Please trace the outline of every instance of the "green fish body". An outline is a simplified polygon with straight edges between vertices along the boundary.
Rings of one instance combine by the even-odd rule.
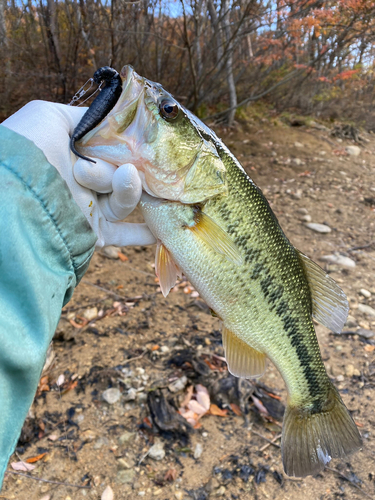
[[[311,316],[334,331],[341,331],[348,313],[348,305],[345,295],[338,286],[323,270],[295,248],[286,237],[262,192],[249,178],[239,163],[215,134],[173,99],[161,86],[140,77],[127,66],[122,72],[124,83],[123,100],[103,123],[91,132],[78,148],[83,154],[101,157],[118,165],[129,161],[135,164],[143,176],[146,193],[142,195],[140,206],[145,221],[157,239],[156,270],[164,295],[168,294],[181,270],[223,323],[223,342],[228,368],[233,375],[250,378],[261,376],[265,369],[266,358],[270,359],[280,372],[287,386],[288,400],[283,424],[282,453],[285,473],[300,477],[319,472],[332,458],[343,457],[361,447],[360,435],[337,390],[328,378],[321,356]]]

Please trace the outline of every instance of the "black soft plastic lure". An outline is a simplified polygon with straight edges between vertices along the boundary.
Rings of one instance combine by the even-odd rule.
[[[86,134],[102,121],[115,105],[120,97],[122,90],[122,81],[118,72],[109,66],[99,68],[94,74],[93,79],[95,83],[99,85],[105,82],[105,87],[95,99],[74,130],[70,142],[70,148],[73,153],[81,158],[96,164],[95,161],[79,153],[75,147],[75,142],[81,139]]]

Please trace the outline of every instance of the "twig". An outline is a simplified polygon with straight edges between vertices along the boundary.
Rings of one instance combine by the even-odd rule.
[[[280,445],[276,444],[274,441],[267,438],[261,434],[252,429],[251,432],[260,437],[269,443],[278,448],[280,448]]]
[[[124,361],[124,364],[126,364],[135,360],[142,358],[148,351],[147,348],[141,355],[131,358],[128,359]]]
[[[373,497],[361,488],[349,478],[339,471],[339,470],[329,467],[326,466],[325,469],[335,473],[339,475],[339,476],[347,481],[354,487],[360,491],[363,495],[371,499],[373,499]]]
[[[281,438],[282,434],[281,433],[276,436],[269,442],[259,449],[259,451],[263,452],[264,451],[270,446],[272,445],[270,444],[275,444],[275,441]]]
[[[34,480],[43,482],[53,484],[72,487],[83,489],[91,489],[91,486],[76,485],[74,484],[63,482],[54,481],[32,476],[27,474],[22,473],[13,471],[8,471],[8,469],[5,473],[17,475],[29,478]]]
[[[351,248],[346,251],[350,252],[354,251],[356,250],[368,248],[375,244],[375,240],[372,240],[371,242],[367,244],[354,247]]]
[[[103,287],[90,282],[84,279],[82,279],[81,282],[82,283],[92,286],[113,296],[119,300],[123,301],[127,298]]]

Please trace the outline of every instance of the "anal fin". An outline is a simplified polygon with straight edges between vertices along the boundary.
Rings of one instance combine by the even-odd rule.
[[[179,268],[174,261],[170,253],[164,245],[158,240],[157,244],[155,260],[155,273],[159,279],[160,285],[161,290],[164,297],[168,295],[170,290],[175,284],[178,276],[181,276],[181,272]]]
[[[335,333],[340,333],[347,319],[349,309],[349,305],[345,294],[336,282],[318,265],[297,249],[297,253],[299,257],[309,284],[312,301],[312,316],[320,323]]]
[[[231,331],[223,325],[222,333],[224,350],[229,372],[235,376],[245,378],[256,378],[262,376],[265,371],[266,365],[266,355],[254,349],[240,339]]]
[[[200,210],[197,210],[195,214],[195,225],[187,228],[196,234],[208,246],[217,253],[225,255],[227,259],[238,265],[242,265],[243,261],[237,246],[226,232],[209,216]]]

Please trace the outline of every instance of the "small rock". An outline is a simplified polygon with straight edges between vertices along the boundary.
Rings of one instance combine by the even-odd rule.
[[[112,405],[119,401],[121,394],[120,390],[116,388],[110,388],[106,390],[105,390],[102,395],[102,399],[108,403],[108,404]]]
[[[293,198],[297,200],[301,199],[302,198],[303,192],[301,189],[297,189],[292,195],[292,199]]]
[[[365,304],[359,303],[358,306],[358,310],[361,312],[370,316],[375,316],[375,309]]]
[[[101,249],[100,253],[106,257],[112,259],[119,259],[118,252],[119,254],[120,250],[118,247],[112,246],[106,246]]]
[[[306,215],[308,214],[308,210],[305,208],[298,208],[297,211],[297,213],[302,215]]]
[[[118,467],[120,470],[124,470],[131,469],[131,466],[123,458],[119,458],[117,461]]]
[[[347,364],[345,368],[345,375],[350,378],[353,376],[355,368],[354,365],[350,364]]]
[[[312,218],[309,214],[305,214],[307,215],[304,215],[301,217],[300,218],[301,221],[305,222],[309,223],[307,222],[311,222]]]
[[[81,438],[83,442],[88,443],[94,441],[95,437],[96,439],[96,433],[89,429],[80,434],[80,438]]]
[[[103,445],[108,446],[109,444],[109,440],[107,438],[103,437],[101,437],[94,443],[93,448],[97,450],[98,449],[100,449]]]
[[[165,456],[165,452],[163,443],[159,441],[154,444],[150,449],[148,453],[149,457],[155,460],[162,460]]]
[[[368,329],[360,328],[356,331],[356,334],[364,338],[369,339],[373,338],[375,336],[375,332],[372,331]]]
[[[356,318],[350,315],[349,314],[345,325],[349,328],[352,328],[357,326],[357,322]]]
[[[137,390],[134,388],[130,388],[127,393],[127,394],[124,398],[125,401],[132,401],[136,400],[137,396]]]
[[[169,352],[170,350],[168,346],[164,345],[162,347],[161,345],[160,351],[164,354]]]
[[[307,222],[306,227],[313,231],[320,233],[329,233],[331,232],[331,228],[328,226],[324,224],[314,223],[308,223]]]
[[[217,497],[223,496],[225,494],[226,490],[225,486],[221,486],[215,491],[214,491],[212,496]]]
[[[176,500],[183,500],[183,492],[179,491],[178,491],[176,492],[175,492],[174,496]]]
[[[335,254],[331,255],[329,255],[323,256],[319,259],[325,261],[332,264],[336,264],[342,267],[348,268],[352,268],[356,267],[356,262],[348,257],[347,257]]]
[[[135,471],[131,469],[127,469],[129,470],[120,470],[117,474],[117,479],[119,482],[124,484],[132,482],[135,476]]]
[[[114,500],[114,494],[112,488],[109,486],[107,486],[103,492],[101,498],[101,500]]]
[[[354,369],[353,372],[353,376],[358,377],[362,376],[361,375],[361,373],[358,369]]]
[[[123,446],[124,445],[131,443],[135,438],[137,433],[126,431],[119,437],[119,444]]]
[[[97,307],[92,307],[94,308],[89,308],[85,310],[83,314],[84,318],[90,321],[94,319],[98,316],[98,311]]]
[[[342,382],[344,381],[344,377],[343,375],[339,375],[336,377],[336,381],[338,382]]]
[[[292,160],[292,164],[296,166],[300,166],[304,163],[303,162],[301,159],[297,158],[293,158]]]
[[[371,296],[371,292],[363,288],[358,292],[362,295],[362,296],[366,298],[370,298]]]
[[[345,149],[348,154],[352,156],[359,156],[361,152],[361,150],[358,146],[352,145],[348,146]]]
[[[171,383],[168,387],[169,390],[174,393],[178,392],[184,389],[188,382],[188,380],[186,376],[183,376]]]
[[[199,459],[201,456],[203,451],[203,447],[202,444],[198,443],[197,443],[195,447],[194,454],[194,459]]]
[[[297,141],[294,143],[294,146],[298,148],[303,148],[304,146],[303,144]]]

